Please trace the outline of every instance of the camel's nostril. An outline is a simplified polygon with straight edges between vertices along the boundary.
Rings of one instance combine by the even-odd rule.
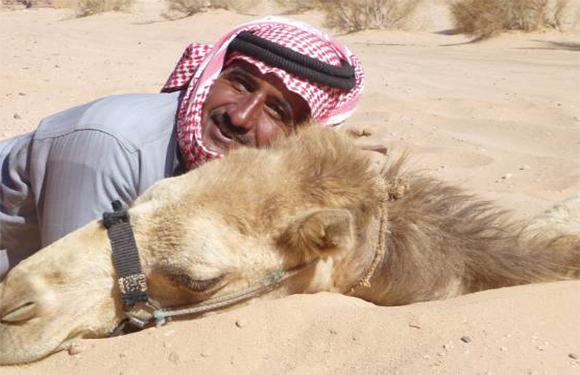
[[[2,293],[0,296],[0,322],[4,324],[17,324],[24,323],[47,313],[54,304],[54,293],[48,285],[45,278],[40,276],[30,275],[29,272],[21,272],[16,266],[9,274],[3,282]]]
[[[0,318],[2,323],[16,323],[28,320],[36,316],[37,310],[37,304],[34,302],[26,302],[18,307],[14,308]]]

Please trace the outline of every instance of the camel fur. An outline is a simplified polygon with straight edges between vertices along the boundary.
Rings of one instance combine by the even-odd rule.
[[[346,293],[380,305],[399,305],[458,296],[487,289],[530,283],[579,278],[580,234],[547,235],[510,219],[509,214],[447,183],[420,174],[405,171],[405,157],[391,161],[379,172],[367,154],[345,135],[317,127],[308,128],[278,141],[266,149],[243,148],[181,176],[160,181],[138,199],[130,210],[131,220],[151,296],[163,305],[189,304],[244,290],[274,271],[292,268],[319,258],[312,267],[285,282],[281,287],[258,298],[271,299],[298,293],[334,292]],[[14,268],[0,285],[0,364],[9,364],[33,361],[66,347],[74,337],[106,337],[123,319],[120,292],[116,283],[109,241],[101,221],[97,220],[43,249]],[[366,285],[359,283],[375,259],[380,260]],[[384,257],[376,258],[379,243],[384,243]],[[381,239],[381,219],[386,226]]]

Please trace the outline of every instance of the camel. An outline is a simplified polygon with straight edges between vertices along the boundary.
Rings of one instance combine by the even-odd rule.
[[[224,307],[228,309],[243,305],[251,299],[272,299],[298,293],[334,292],[347,294],[380,305],[391,306],[452,297],[487,289],[530,283],[579,278],[580,234],[531,234],[524,224],[511,220],[508,214],[450,184],[405,169],[405,157],[389,161],[380,169],[346,134],[311,126],[262,149],[242,148],[186,174],[158,182],[136,201],[129,211],[131,223],[150,297],[163,306],[203,306],[208,301],[250,290],[282,272],[285,277]],[[126,317],[112,259],[111,246],[103,220],[97,220],[43,249],[14,268],[0,285],[0,363],[5,365],[34,361],[66,348],[74,338],[107,337]]]

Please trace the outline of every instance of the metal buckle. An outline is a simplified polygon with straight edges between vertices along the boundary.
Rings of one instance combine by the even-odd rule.
[[[148,301],[137,301],[134,305],[130,310],[125,312],[125,316],[129,319],[129,323],[141,329],[143,328],[156,319],[155,311],[159,310],[160,308],[159,304],[155,301],[151,299],[146,300]]]

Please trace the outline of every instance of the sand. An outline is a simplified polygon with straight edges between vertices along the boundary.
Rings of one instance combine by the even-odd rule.
[[[275,301],[263,302],[193,321],[181,322],[114,339],[81,341],[73,354],[62,352],[27,367],[1,367],[1,374],[189,374],[193,373],[270,374],[578,374],[580,370],[580,282],[565,282],[488,291],[450,300],[397,307],[380,307],[352,298],[333,294],[301,295]],[[467,37],[450,32],[451,24],[441,1],[433,1],[421,14],[421,23],[411,31],[370,31],[336,36],[360,56],[369,80],[360,107],[345,127],[373,132],[360,142],[385,144],[393,154],[410,148],[416,168],[460,185],[513,211],[516,218],[527,219],[580,191],[580,32],[509,33],[484,43],[471,43]],[[158,91],[186,46],[193,41],[212,42],[233,26],[257,17],[225,11],[215,11],[169,22],[158,16],[164,4],[156,0],[141,1],[133,14],[113,13],[78,19],[65,9],[0,11],[0,140],[33,129],[44,116],[106,95]],[[323,27],[319,13],[290,16]]]

